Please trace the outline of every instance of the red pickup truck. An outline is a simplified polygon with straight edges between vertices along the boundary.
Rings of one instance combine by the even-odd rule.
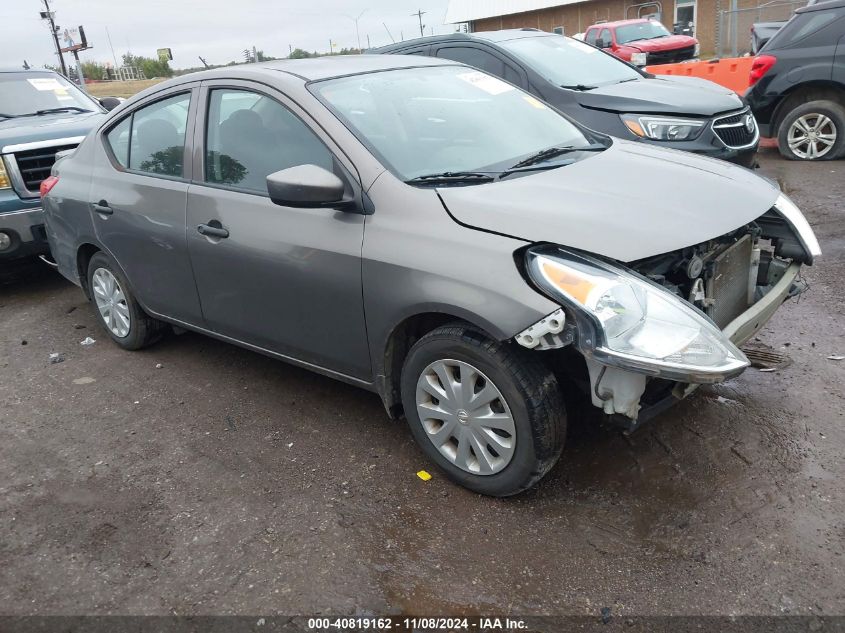
[[[660,21],[650,19],[633,19],[592,25],[585,32],[584,41],[607,51],[619,58],[635,65],[640,66],[679,62],[696,58],[699,53],[699,43],[695,38],[683,35],[672,35]]]

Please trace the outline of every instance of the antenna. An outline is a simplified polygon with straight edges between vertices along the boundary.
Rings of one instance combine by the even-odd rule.
[[[393,37],[385,23],[383,21],[383,25],[388,34],[391,39],[394,44],[395,42],[395,38]]]

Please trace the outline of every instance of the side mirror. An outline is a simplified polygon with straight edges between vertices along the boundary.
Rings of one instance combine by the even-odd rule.
[[[117,107],[121,102],[121,100],[115,97],[104,97],[99,100],[100,105],[108,111],[110,111]]]
[[[335,174],[321,167],[311,164],[305,164],[277,171],[267,176],[266,181],[268,192],[271,199],[276,205],[305,208],[336,207],[347,206],[352,200],[344,198],[345,186],[342,180]]]
[[[606,48],[606,44],[602,38],[597,38],[595,41],[595,46],[598,48]]]

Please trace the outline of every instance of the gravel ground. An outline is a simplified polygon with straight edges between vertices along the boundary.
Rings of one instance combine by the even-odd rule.
[[[485,498],[453,486],[437,473],[426,483],[414,475],[428,465],[404,425],[388,421],[377,396],[199,335],[171,336],[145,352],[125,353],[106,340],[80,290],[44,267],[5,273],[0,284],[0,614],[462,613],[595,614],[608,607],[614,615],[697,614],[845,614],[843,559],[845,495],[845,362],[826,357],[845,354],[845,208],[845,162],[806,164],[784,162],[773,151],[764,151],[762,174],[778,179],[814,224],[825,254],[806,274],[812,289],[799,301],[785,305],[759,338],[794,361],[788,368],[767,374],[753,369],[728,383],[703,390],[626,439],[613,429],[573,420],[562,461],[536,489],[507,501]],[[50,353],[63,353],[65,362],[50,364]],[[98,340],[89,347],[78,344],[88,335]]]

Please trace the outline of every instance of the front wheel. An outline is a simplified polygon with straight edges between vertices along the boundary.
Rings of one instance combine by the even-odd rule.
[[[845,153],[845,108],[833,101],[819,100],[799,105],[786,114],[779,128],[778,135],[778,145],[780,153],[786,158],[792,160],[828,160],[837,158]]]
[[[425,453],[454,481],[476,492],[494,496],[508,496],[524,491],[542,478],[558,460],[565,439],[566,417],[562,394],[554,374],[529,352],[492,340],[475,328],[465,325],[451,325],[438,328],[423,337],[412,347],[404,364],[401,379],[402,400],[406,416],[415,439]]]

